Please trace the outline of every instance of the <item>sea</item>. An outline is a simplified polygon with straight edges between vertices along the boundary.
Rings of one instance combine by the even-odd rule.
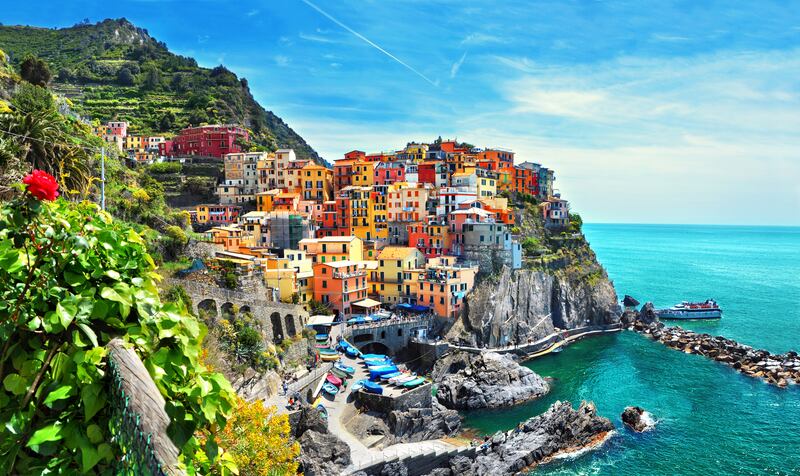
[[[582,400],[595,402],[599,414],[612,420],[618,430],[601,448],[539,466],[532,475],[800,475],[800,385],[781,389],[740,374],[728,367],[701,356],[685,354],[626,330],[617,334],[587,339],[525,365],[543,376],[552,378],[550,393],[542,399],[509,409],[465,413],[465,425],[483,434],[513,428],[519,422],[545,411],[555,400],[570,401],[576,406]],[[610,276],[621,299],[626,294],[663,308],[685,300],[716,299],[723,310],[722,320],[676,323],[696,331],[725,336],[774,353],[800,349],[800,227],[669,225],[584,224],[585,235]],[[629,405],[637,405],[652,413],[657,422],[655,429],[638,435],[624,428],[619,415]]]

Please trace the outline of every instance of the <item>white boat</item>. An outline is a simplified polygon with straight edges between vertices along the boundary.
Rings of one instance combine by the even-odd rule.
[[[389,382],[399,386],[409,381],[413,380],[417,378],[417,375],[404,375],[406,376],[399,377],[393,382]]]
[[[689,302],[685,301],[670,308],[657,310],[656,313],[660,319],[674,319],[678,320],[699,319],[718,319],[722,317],[722,312],[715,300],[711,299],[702,302]]]

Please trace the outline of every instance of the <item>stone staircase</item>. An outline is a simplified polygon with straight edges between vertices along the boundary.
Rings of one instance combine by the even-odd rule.
[[[440,440],[434,440],[424,442],[395,445],[375,454],[370,459],[355,463],[346,469],[343,474],[353,474],[362,471],[370,475],[380,473],[384,466],[396,462],[402,462],[408,469],[408,476],[421,476],[429,473],[435,468],[447,466],[448,460],[461,454],[469,458],[474,458],[476,448],[471,446],[455,446]]]

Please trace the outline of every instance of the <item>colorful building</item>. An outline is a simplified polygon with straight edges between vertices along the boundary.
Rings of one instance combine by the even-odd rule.
[[[377,296],[381,303],[391,305],[410,302],[410,296],[404,292],[407,278],[405,277],[406,273],[424,266],[425,257],[418,249],[411,247],[387,246],[381,250],[377,257],[378,265],[377,269],[371,272],[371,277],[369,281],[372,295]]]
[[[318,202],[322,202],[331,200],[333,191],[333,171],[317,164],[313,163],[309,163],[302,168],[299,172],[301,194],[304,200],[312,200]]]
[[[241,212],[241,207],[234,205],[205,204],[195,206],[195,215],[196,223],[206,225],[214,225],[229,224],[237,222]]]
[[[340,261],[345,261],[360,262],[364,260],[364,249],[363,242],[360,238],[353,236],[333,236],[331,237],[301,239],[298,244],[298,248],[306,253],[311,259],[313,263],[328,263]]]
[[[428,221],[413,223],[408,225],[408,246],[417,248],[427,258],[437,257],[449,253],[450,238],[448,227],[445,223],[438,221],[431,217]]]
[[[346,260],[326,263],[318,262],[313,265],[314,280],[313,278],[314,299],[328,305],[336,314],[345,320],[355,314],[362,313],[363,309],[359,305],[370,304],[367,298],[367,272],[363,263]]]
[[[198,156],[222,158],[225,154],[243,152],[238,139],[249,140],[249,135],[246,129],[229,123],[228,125],[211,125],[186,128],[171,140],[159,144],[159,154],[166,157]]]
[[[465,297],[474,285],[476,276],[478,272],[478,267],[473,265],[457,264],[455,257],[430,258],[424,269],[411,272],[412,278],[408,288],[408,292],[415,292],[417,299],[416,305],[427,306],[439,317],[451,319],[456,319],[463,308]]]

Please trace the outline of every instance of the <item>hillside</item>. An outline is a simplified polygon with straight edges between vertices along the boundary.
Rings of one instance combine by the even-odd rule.
[[[152,38],[145,29],[139,28],[123,18],[115,20],[108,19],[93,25],[83,24],[61,29],[49,29],[26,26],[0,26],[0,48],[10,56],[11,63],[17,66],[29,53],[47,61],[53,74],[52,89],[73,101],[75,111],[85,116],[103,121],[115,118],[129,121],[135,133],[173,133],[190,124],[213,123],[242,123],[252,131],[254,142],[260,145],[293,148],[299,157],[321,160],[315,150],[278,116],[262,107],[252,96],[246,81],[222,66],[211,69],[200,67],[194,59],[172,54],[164,43]]]

